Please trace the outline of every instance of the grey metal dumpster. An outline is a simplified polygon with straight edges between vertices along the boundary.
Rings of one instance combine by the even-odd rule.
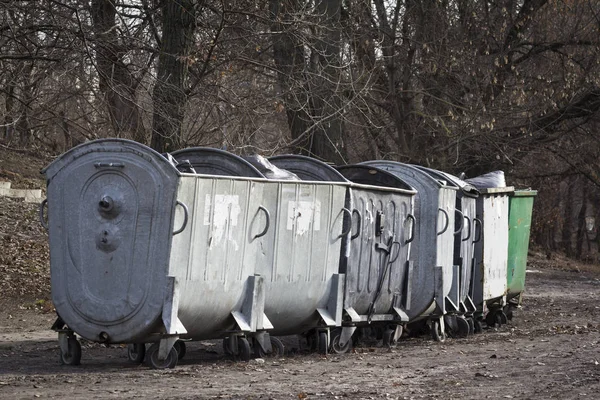
[[[454,284],[459,286],[452,289],[455,294],[458,289],[459,315],[449,316],[446,321],[450,331],[455,335],[463,337],[480,329],[478,322],[471,317],[476,308],[472,298],[473,285],[472,280],[474,265],[474,249],[477,238],[474,233],[476,223],[476,203],[479,193],[475,187],[453,175],[445,172],[418,166],[416,167],[428,173],[434,178],[446,181],[458,188],[456,199],[457,218],[455,222],[454,256],[455,276],[459,278],[454,280]],[[459,317],[466,316],[466,320]]]
[[[348,255],[342,271],[346,277],[343,329],[332,337],[332,350],[339,353],[347,351],[350,346],[350,338],[356,327],[368,326],[376,328],[382,336],[384,344],[390,346],[402,333],[402,327],[409,321],[405,310],[407,302],[406,281],[409,268],[410,243],[414,238],[415,220],[413,214],[413,201],[416,191],[396,176],[384,170],[363,165],[338,167],[339,172],[352,182],[351,195],[351,207],[354,223]]]
[[[349,186],[341,175],[338,183],[267,179],[252,179],[252,191],[246,201],[255,202],[258,206],[255,222],[265,230],[254,233],[248,240],[256,245],[246,249],[241,257],[247,264],[252,264],[254,273],[264,279],[265,307],[265,322],[261,328],[266,329],[273,335],[282,335],[310,333],[310,340],[325,353],[329,342],[329,328],[341,325],[343,287],[344,277],[339,274],[342,241],[347,240],[348,234],[343,232],[343,217],[350,213],[345,207],[346,192]],[[197,173],[257,176],[260,172],[246,160],[233,156],[227,161],[215,156],[221,152],[215,149],[191,148],[171,154],[180,162],[188,160]],[[257,344],[265,351],[269,350],[268,342],[255,333],[259,340]]]
[[[254,197],[255,183],[248,179],[182,174],[164,157],[147,147],[128,140],[106,139],[83,144],[62,155],[44,170],[48,185],[48,220],[50,244],[52,296],[59,317],[54,327],[59,333],[62,362],[77,365],[82,352],[74,332],[89,340],[106,343],[134,343],[139,345],[130,349],[130,358],[137,362],[144,358],[144,343],[153,343],[145,357],[152,368],[174,367],[180,354],[172,345],[185,350],[179,339],[208,339],[236,333],[241,335],[263,329],[268,321],[263,318],[264,296],[261,277],[255,275],[254,264],[244,259],[244,255],[261,252],[259,242],[252,239],[264,229],[264,222],[256,218],[261,215],[260,198]],[[241,336],[238,351],[244,359],[249,357],[249,343]]]
[[[507,317],[502,308],[506,305],[507,281],[509,210],[509,197],[514,191],[514,187],[487,187],[486,179],[473,178],[473,181],[466,180],[476,186],[480,193],[477,203],[477,219],[481,221],[481,226],[476,231],[476,235],[481,235],[475,246],[475,259],[476,265],[473,278],[473,300],[478,309],[477,316],[480,320],[485,316],[486,323],[490,326],[500,325],[507,322]]]
[[[429,174],[413,166],[391,161],[369,161],[362,164],[380,168],[397,176],[416,190],[414,213],[416,220],[415,239],[412,245],[411,256],[414,262],[413,267],[409,269],[407,281],[409,301],[407,302],[406,311],[408,318],[412,321],[422,318],[430,318],[433,338],[437,340],[445,340],[445,328],[443,316],[449,312],[456,312],[460,309],[458,302],[450,297],[453,284],[453,255],[455,216],[456,186],[448,186],[447,182],[432,178]]]
[[[296,174],[303,181],[285,181],[270,185],[263,198],[272,205],[268,209],[278,210],[273,219],[276,223],[273,232],[274,249],[272,263],[260,263],[257,272],[266,277],[266,313],[273,326],[272,335],[303,334],[309,340],[309,345],[323,353],[327,352],[331,343],[330,328],[341,326],[345,275],[339,273],[342,256],[342,245],[349,241],[350,226],[343,226],[344,218],[352,216],[347,204],[349,184],[345,178],[330,166],[312,158],[294,155],[285,155],[268,158],[273,165]]]

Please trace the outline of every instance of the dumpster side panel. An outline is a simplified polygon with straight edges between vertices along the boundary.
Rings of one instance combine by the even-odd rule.
[[[257,205],[251,210],[251,199],[256,199],[256,183],[250,180],[239,180],[223,177],[183,176],[178,193],[178,200],[188,205],[189,213],[188,227],[180,234],[174,237],[170,266],[170,276],[174,276],[180,282],[179,305],[178,316],[187,331],[187,336],[196,339],[206,339],[224,336],[226,330],[233,330],[235,326],[232,312],[241,310],[247,284],[248,278],[254,274],[255,260],[246,256],[252,244],[249,236],[252,228],[256,229]]]
[[[484,301],[501,297],[506,294],[507,259],[508,239],[508,195],[493,195],[491,196],[484,196],[483,207],[483,258],[484,268],[483,297]]]
[[[437,233],[443,226],[438,227],[438,218],[444,218],[439,216],[439,183],[428,176],[423,172],[404,164],[385,161],[370,161],[363,164],[374,166],[392,173],[418,191],[414,199],[414,215],[416,220],[415,233],[415,238],[411,245],[410,257],[413,262],[407,274],[405,309],[410,321],[429,315],[432,311],[432,304],[438,303],[436,299],[437,293],[442,293],[444,272],[443,268],[437,268]],[[431,221],[436,221],[435,225]]]
[[[271,332],[276,335],[296,334],[315,327],[319,324],[319,314],[316,309],[326,309],[337,288],[333,284],[333,276],[339,272],[341,256],[342,231],[347,185],[339,184],[317,184],[308,182],[288,181],[264,182],[265,187],[262,202],[269,211],[272,227],[264,237],[273,243],[273,262],[257,264],[257,273],[265,277],[265,313],[275,329]]]
[[[346,275],[345,308],[353,308],[359,315],[366,315],[370,305],[374,300],[376,313],[389,313],[393,306],[401,306],[404,302],[404,289],[409,247],[405,242],[409,237],[404,230],[406,218],[412,206],[412,196],[396,194],[389,192],[352,188],[353,195],[354,213],[358,215],[360,232],[353,231],[354,235],[359,235],[352,240],[350,247],[350,253]],[[378,232],[377,227],[382,227]]]
[[[472,197],[462,196],[459,200],[461,210],[465,216],[464,221],[465,225],[461,234],[456,237],[455,256],[459,257],[455,259],[455,263],[461,266],[461,280],[460,301],[464,302],[467,296],[471,294],[471,281],[473,272],[474,252],[475,245],[474,244],[476,232],[476,225],[475,221],[476,215],[476,199]]]
[[[453,284],[454,276],[453,266],[454,252],[454,231],[456,214],[455,212],[456,190],[444,188],[439,188],[439,196],[438,225],[436,260],[436,267],[442,270],[443,277],[440,287],[441,291],[435,296],[439,306],[443,309],[446,297],[449,297],[454,304],[458,304],[458,286]]]
[[[533,196],[518,196],[510,197],[509,220],[508,268],[507,276],[508,296],[510,298],[517,296],[524,291],[528,250],[534,197]]]

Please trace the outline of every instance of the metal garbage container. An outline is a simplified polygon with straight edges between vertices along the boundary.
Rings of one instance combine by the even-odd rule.
[[[264,195],[265,203],[272,214],[272,220],[276,221],[272,234],[273,242],[272,263],[259,263],[257,272],[266,278],[266,314],[273,325],[272,335],[300,334],[306,338],[310,347],[324,353],[328,352],[331,341],[331,328],[340,327],[342,323],[344,275],[339,273],[343,257],[342,248],[346,248],[351,227],[344,224],[344,219],[351,216],[347,201],[350,184],[343,176],[330,166],[312,158],[296,155],[282,155],[269,158],[270,162],[277,167],[295,174],[302,181],[271,181]]]
[[[379,161],[369,161],[362,164],[379,168],[392,173],[417,190],[414,206],[414,215],[416,220],[415,239],[412,243],[411,256],[413,262],[409,268],[407,282],[408,301],[406,307],[406,314],[411,322],[421,318],[428,318],[431,322],[431,332],[434,340],[445,340],[444,314],[460,311],[458,302],[450,298],[453,285],[454,245],[455,207],[457,187],[435,178],[414,166],[391,161]]]
[[[473,277],[473,300],[478,309],[476,316],[478,320],[484,319],[489,327],[503,324],[507,322],[507,317],[502,308],[506,305],[507,283],[508,233],[509,219],[509,197],[514,191],[514,187],[485,187],[495,184],[493,181],[487,182],[485,178],[480,177],[465,180],[475,185],[480,193],[477,203],[477,221],[482,221],[478,225],[476,231],[475,260],[476,264]],[[501,181],[503,182],[503,173]]]
[[[410,243],[414,240],[415,219],[413,215],[413,201],[416,191],[398,177],[386,171],[373,167],[362,165],[354,165],[336,168],[342,175],[352,182],[351,191],[351,207],[354,225],[352,231],[349,252],[342,270],[346,277],[344,296],[344,313],[343,328],[332,337],[332,350],[339,353],[349,350],[351,337],[357,327],[373,327],[381,334],[384,345],[389,346],[401,336],[403,327],[409,320],[405,310],[408,300],[405,289],[409,265]]]
[[[185,348],[180,339],[211,339],[234,333],[239,335],[236,352],[244,359],[249,359],[249,344],[245,335],[265,328],[263,319],[264,297],[262,278],[255,275],[254,264],[246,260],[245,255],[260,252],[259,243],[251,241],[265,226],[257,217],[261,215],[260,198],[253,195],[258,185],[250,179],[180,173],[165,157],[138,143],[119,139],[104,139],[79,145],[62,155],[44,170],[48,186],[48,223],[50,244],[52,297],[59,317],[53,327],[59,332],[62,362],[78,365],[82,351],[74,333],[88,340],[105,343],[130,343],[130,360],[138,362],[144,359],[154,368],[174,367]],[[146,352],[144,343],[154,343]],[[230,160],[236,156],[220,154]]]
[[[534,190],[517,190],[509,197],[509,218],[507,276],[507,307],[504,308],[508,319],[512,319],[512,309],[520,305],[525,287],[526,270],[534,198],[538,192]]]
[[[339,274],[342,243],[348,240],[348,232],[343,232],[344,215],[350,215],[346,207],[348,184],[343,177],[333,170],[334,174],[327,179],[310,178],[310,182],[291,179],[274,179],[285,174],[269,174],[270,179],[253,179],[253,191],[245,201],[254,202],[259,206],[255,221],[265,228],[262,232],[255,233],[248,240],[256,245],[246,249],[242,258],[253,265],[254,273],[263,280],[265,303],[262,331],[254,334],[256,355],[270,352],[273,344],[281,348],[280,342],[272,336],[279,335],[304,334],[313,346],[325,354],[329,345],[329,328],[341,325],[344,276]],[[220,158],[212,159],[220,151],[206,148],[192,148],[171,153],[181,163],[189,162],[197,173],[256,176],[263,175],[256,167],[240,157],[233,156],[236,163],[229,162],[225,163]],[[307,158],[300,160],[300,164],[318,169],[321,165],[318,161]],[[331,168],[324,164],[322,175],[333,172]],[[273,163],[276,167],[286,159],[285,155]],[[224,341],[226,351],[234,345]],[[293,161],[299,156],[290,156]],[[267,329],[270,335],[264,335]]]
[[[430,174],[435,178],[453,185],[458,188],[456,199],[456,206],[457,217],[455,223],[454,254],[454,278],[451,299],[457,299],[459,306],[459,312],[446,318],[447,329],[453,336],[465,337],[475,332],[480,332],[480,326],[473,318],[473,312],[477,310],[472,298],[472,280],[474,265],[474,251],[476,239],[474,232],[476,221],[476,203],[479,193],[475,187],[453,175],[445,172],[418,166],[416,167]]]

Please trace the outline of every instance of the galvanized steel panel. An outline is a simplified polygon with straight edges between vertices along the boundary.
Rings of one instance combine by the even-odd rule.
[[[328,310],[331,318],[341,317],[331,310],[332,296],[337,296],[338,285],[335,280],[339,270],[341,255],[341,243],[346,237],[343,233],[343,222],[347,185],[342,183],[334,184],[325,184],[317,182],[279,181],[264,182],[261,204],[270,211],[271,227],[265,236],[265,242],[274,244],[262,249],[266,261],[256,264],[256,273],[265,278],[265,313],[273,326],[272,334],[281,335],[299,333],[319,325],[320,317],[317,309]],[[336,313],[341,313],[341,303]]]
[[[513,187],[502,188],[483,189],[477,203],[477,216],[483,223],[481,240],[476,244],[475,251],[476,264],[474,280],[474,300],[477,306],[481,307],[484,302],[497,301],[503,302],[503,298],[506,294],[507,284],[506,278],[507,272],[508,226],[509,194],[513,192]]]
[[[44,170],[48,184],[49,237],[50,245],[52,297],[57,312],[70,328],[86,339],[98,341],[119,342],[135,341],[156,330],[159,325],[168,283],[167,270],[173,226],[176,187],[179,174],[175,168],[157,153],[146,147],[132,141],[108,139],[83,144],[65,153]]]
[[[456,188],[449,187],[413,166],[389,161],[370,161],[362,164],[377,167],[392,173],[417,190],[414,202],[414,214],[417,221],[415,232],[415,239],[412,244],[411,255],[414,265],[410,270],[407,284],[410,300],[407,305],[407,314],[410,320],[430,313],[432,304],[436,305],[435,314],[442,315],[446,313],[446,299],[450,292],[453,273],[453,263],[447,251],[453,243],[454,207]],[[430,221],[437,221],[433,225]],[[448,216],[447,219],[444,210]]]

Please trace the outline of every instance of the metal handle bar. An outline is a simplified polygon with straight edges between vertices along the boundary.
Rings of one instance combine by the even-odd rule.
[[[479,225],[479,229],[478,232],[476,229],[476,233],[477,232],[479,233],[473,243],[477,243],[481,240],[482,234],[482,221],[478,218],[474,218],[474,222]]]
[[[344,207],[343,209],[342,207],[342,212],[344,212],[348,214],[350,219],[350,223],[348,229],[339,236],[339,238],[340,238],[347,235],[352,229],[352,222],[351,224],[352,216],[352,212],[348,209]]]
[[[438,210],[442,212],[445,217],[445,223],[444,227],[441,231],[436,234],[439,235],[443,234],[447,230],[449,223],[449,218],[448,214],[445,209],[439,208]]]
[[[48,224],[46,220],[44,218],[44,209],[46,208],[47,204],[47,199],[44,199],[40,205],[39,212],[39,216],[40,222],[44,229],[48,230]]]
[[[267,232],[270,226],[270,214],[268,210],[263,206],[262,205],[258,207],[259,212],[261,209],[265,214],[266,218],[266,222],[265,227],[263,231],[255,235],[252,240],[259,238],[265,235]]]
[[[466,238],[462,239],[462,241],[466,241],[471,237],[472,229],[471,222],[468,216],[464,215],[463,216],[466,221],[466,223],[468,227],[468,233]]]
[[[357,232],[351,236],[351,240],[353,240],[360,236],[362,224],[362,218],[359,211],[356,209],[355,209],[352,211],[352,215],[356,214],[358,218],[357,223]],[[351,218],[351,222],[352,224],[352,220]]]
[[[459,214],[460,214],[461,218],[460,219],[461,223],[460,228],[456,231],[453,233],[456,235],[460,234],[464,228],[464,215],[460,210],[456,209],[455,208],[455,212]]]
[[[389,264],[393,264],[398,258],[400,254],[402,245],[401,244],[401,243],[397,241],[393,241],[390,247],[390,255],[392,252],[392,247],[395,245],[397,245],[398,249],[396,253],[394,258],[389,260],[388,262]]]
[[[182,232],[186,228],[188,221],[188,208],[184,203],[180,201],[176,201],[176,206],[179,205],[183,208],[184,212],[184,220],[182,225],[181,228],[173,232],[173,235],[176,235]]]
[[[407,220],[411,220],[411,234],[410,238],[405,241],[405,244],[411,243],[414,240],[415,236],[416,225],[416,221],[415,217],[411,214],[409,213],[406,218],[405,223]]]

